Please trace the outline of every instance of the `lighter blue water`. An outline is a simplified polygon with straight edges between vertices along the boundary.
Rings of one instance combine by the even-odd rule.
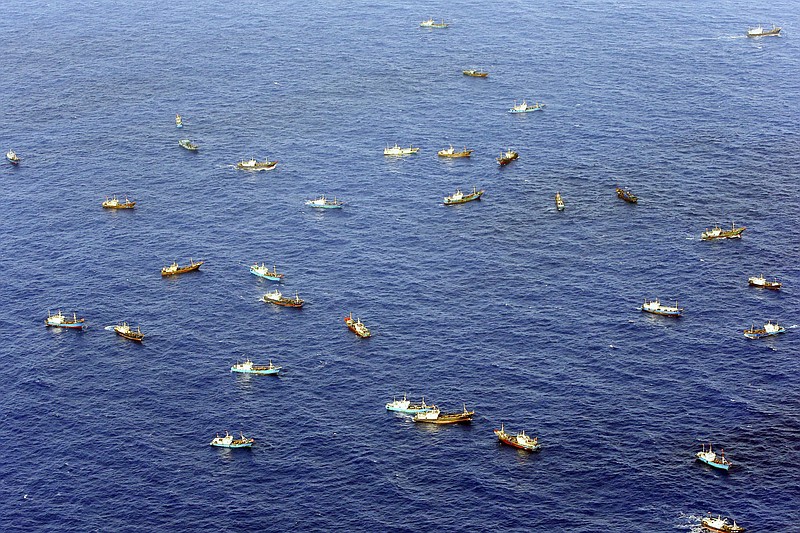
[[[0,529],[32,531],[145,531],[162,530],[483,531],[505,527],[535,531],[695,531],[706,512],[731,516],[751,531],[791,531],[799,518],[796,455],[800,452],[799,243],[800,92],[797,2],[562,2],[553,4],[306,2],[126,2],[26,3],[10,0],[3,6],[0,149],[18,152],[22,165],[0,164],[0,325],[4,334],[0,414],[7,449],[0,460]],[[421,427],[382,406],[403,391],[447,409],[475,409],[471,426]],[[308,300],[303,310],[273,308],[258,299],[276,285],[249,274],[247,264],[276,264],[287,276],[280,289]],[[539,436],[543,451],[531,455],[499,445],[491,430],[501,425]],[[47,329],[41,323],[48,310],[79,311],[91,324],[85,333]],[[727,476],[692,461],[704,441],[724,449],[735,465]],[[285,367],[280,378],[236,376],[228,367],[244,357]],[[644,297],[679,301],[686,315],[677,320],[637,312]],[[257,439],[251,451],[211,449],[210,438],[227,429]],[[701,230],[733,221],[748,228],[740,241],[702,242]],[[760,341],[745,340],[742,329],[769,319],[787,326],[787,334]],[[475,185],[488,190],[481,202],[444,208],[441,197]],[[162,280],[159,268],[191,258],[207,261],[198,273]],[[140,325],[147,338],[138,346],[103,328],[124,320]],[[274,172],[237,173],[233,163],[252,157],[280,160]],[[322,193],[345,200],[344,210],[317,212],[302,202]],[[784,26],[781,38],[746,39],[746,27],[760,22]],[[347,331],[341,318],[351,311],[372,329],[374,337],[363,341]],[[137,200],[134,211],[104,212],[99,202],[113,193]],[[749,288],[746,277],[762,273],[785,282],[780,293]],[[543,112],[513,117],[505,111],[520,99],[547,103]],[[451,144],[475,149],[472,159],[443,161],[434,154]],[[390,160],[381,151],[393,143],[423,147],[417,156]],[[520,159],[500,170],[493,158],[508,147],[520,151]],[[616,199],[614,185],[630,187],[641,199],[635,207]],[[422,30],[417,24],[430,16],[453,23],[447,30]],[[463,68],[486,68],[488,79],[465,78]],[[181,137],[200,144],[198,154],[177,147]],[[567,211],[555,212],[554,192],[563,194]],[[182,113],[185,128],[176,130],[173,114]]]

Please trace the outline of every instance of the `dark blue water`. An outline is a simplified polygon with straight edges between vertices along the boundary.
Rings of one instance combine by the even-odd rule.
[[[42,531],[209,530],[484,531],[506,524],[525,531],[694,531],[705,512],[732,516],[752,531],[790,531],[798,517],[797,455],[800,450],[799,271],[800,59],[798,2],[681,2],[451,3],[289,2],[9,2],[0,33],[2,51],[0,150],[15,149],[22,165],[0,164],[0,326],[3,332],[0,419],[6,444],[0,463],[0,528]],[[470,427],[422,427],[384,410],[384,404],[403,391],[452,410],[465,404],[478,414]],[[303,310],[274,308],[258,300],[275,285],[247,273],[254,261],[274,263],[287,275],[281,288],[308,300]],[[498,444],[491,431],[501,424],[539,436],[544,449],[532,456]],[[702,441],[723,448],[736,466],[726,476],[692,461]],[[91,322],[84,333],[43,328],[46,310],[76,310]],[[687,311],[679,321],[643,315],[636,306],[653,297],[678,301]],[[285,367],[280,378],[235,376],[228,367],[244,357]],[[211,449],[209,439],[227,428],[258,440],[252,451]],[[741,241],[701,242],[701,230],[733,221],[748,228]],[[788,327],[785,336],[747,341],[741,329],[772,319]],[[483,202],[441,207],[442,196],[475,185],[488,189]],[[160,267],[191,258],[207,261],[199,273],[162,280]],[[253,156],[281,161],[273,172],[248,174],[233,170],[232,163]],[[141,346],[103,329],[124,319],[141,326],[147,337]],[[302,202],[323,193],[346,201],[342,211],[316,212]],[[746,39],[743,31],[759,22],[784,26],[782,38]],[[114,193],[137,200],[134,212],[104,212],[99,202]],[[751,289],[746,277],[762,273],[785,282],[780,293]],[[352,311],[374,331],[363,341],[346,330],[341,317]],[[477,150],[470,160],[442,161],[434,153],[452,144]],[[396,143],[423,147],[413,158],[385,159],[381,149]],[[515,99],[546,102],[544,113],[507,115]],[[508,146],[521,152],[519,160],[500,170],[493,158]],[[613,192],[618,183],[641,197],[637,207],[622,203]],[[430,16],[453,23],[447,30],[422,30],[417,24]],[[462,68],[489,69],[487,80],[461,76]],[[198,154],[177,147],[184,136],[201,145]],[[557,214],[552,197],[559,190],[568,210]],[[184,115],[184,130],[174,128],[175,112]]]

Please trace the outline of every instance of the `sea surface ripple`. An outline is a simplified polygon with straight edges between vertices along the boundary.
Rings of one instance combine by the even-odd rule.
[[[800,44],[798,3],[609,1],[563,2],[305,2],[36,2],[6,1],[1,41],[4,60],[1,148],[19,153],[22,165],[0,164],[0,325],[4,334],[0,413],[7,449],[0,459],[0,529],[34,531],[241,530],[484,531],[505,526],[534,531],[696,531],[704,513],[729,515],[752,531],[790,531],[800,521],[796,461],[800,446],[799,301]],[[421,427],[382,406],[404,392],[450,410],[466,406],[477,413],[472,426]],[[273,308],[258,299],[276,285],[251,275],[246,267],[258,260],[287,273],[280,290],[308,300],[304,310]],[[540,437],[542,452],[529,455],[498,444],[491,430],[501,425]],[[727,476],[694,463],[693,454],[707,441],[726,449],[735,466]],[[42,327],[46,310],[82,313],[91,324],[84,333]],[[228,367],[246,357],[284,366],[279,378],[233,375]],[[206,444],[225,429],[256,437],[253,450],[219,450]],[[686,308],[680,320],[642,315],[636,307],[655,296]],[[734,222],[749,228],[739,241],[702,242],[701,230]],[[769,319],[787,326],[787,334],[755,342],[742,337],[743,328]],[[482,202],[444,208],[441,197],[474,185],[487,190]],[[207,261],[199,272],[162,280],[160,267],[191,258]],[[105,328],[126,319],[147,333],[141,346],[117,337]],[[241,173],[232,165],[250,157],[280,160],[271,173]],[[302,202],[323,193],[345,201],[342,211],[311,211]],[[352,310],[375,332],[365,341],[347,332],[341,318]],[[781,38],[746,39],[748,25],[776,22],[785,29]],[[134,211],[105,212],[98,204],[112,193],[138,201]],[[780,293],[749,288],[746,278],[761,273],[785,282]],[[514,116],[505,111],[521,99],[545,102],[545,112]],[[470,160],[439,160],[435,152],[450,145],[475,149]],[[381,150],[396,143],[422,147],[412,158],[385,158]],[[500,170],[493,158],[508,147],[520,151],[520,159]],[[635,207],[615,198],[615,185],[630,187],[641,199]],[[429,16],[452,23],[445,31],[418,27]],[[487,68],[486,80],[462,76],[463,68]],[[196,154],[177,147],[184,136],[201,145]],[[555,212],[554,192],[562,193],[568,209]],[[173,126],[176,111],[185,119],[182,131]]]

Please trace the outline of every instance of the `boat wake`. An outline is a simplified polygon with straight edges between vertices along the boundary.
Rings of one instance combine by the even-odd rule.
[[[106,326],[102,329],[109,331],[114,331],[114,325],[108,325],[110,326]]]
[[[793,325],[788,327],[790,328],[788,329],[794,329],[800,327],[799,325]]]

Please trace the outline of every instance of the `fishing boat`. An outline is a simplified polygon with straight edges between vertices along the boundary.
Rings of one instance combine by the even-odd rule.
[[[181,266],[176,262],[174,262],[170,265],[161,269],[161,276],[170,276],[177,275],[197,270],[204,264],[204,261],[195,262],[191,259],[189,265]]]
[[[456,151],[451,144],[448,149],[444,149],[437,152],[438,156],[442,157],[453,158],[461,158],[470,157],[474,150],[467,149],[464,147],[462,151]]]
[[[106,197],[106,200],[102,204],[102,208],[113,209],[133,209],[136,203],[135,201],[131,201],[126,197],[124,202],[120,201],[115,195],[111,198]]]
[[[736,227],[733,222],[730,230],[723,230],[717,224],[713,229],[705,231],[701,233],[701,239],[705,240],[726,239],[741,238],[742,234],[746,227]]]
[[[782,29],[781,27],[778,27],[773,24],[773,27],[770,29],[766,29],[761,25],[748,29],[747,33],[747,37],[777,36],[779,36]]]
[[[418,412],[413,418],[413,422],[436,424],[442,425],[447,424],[464,423],[471,422],[474,415],[474,411],[467,411],[465,405],[462,412],[458,412],[442,413],[437,406],[431,406],[430,410],[422,412]]]
[[[297,308],[301,308],[304,304],[304,300],[300,299],[296,292],[296,298],[288,298],[283,296],[280,291],[276,290],[267,293],[262,298],[263,302],[271,303],[279,306]]]
[[[268,270],[270,269],[262,263],[261,265],[255,264],[250,266],[250,273],[269,280],[274,281],[281,281],[284,277],[284,273],[278,273],[275,265],[272,271]]]
[[[678,307],[677,300],[675,306],[670,306],[662,305],[658,299],[654,300],[645,300],[642,306],[638,309],[644,312],[665,316],[671,316],[680,317],[684,309]]]
[[[430,411],[435,407],[426,405],[423,396],[421,404],[412,404],[407,398],[405,393],[402,399],[399,400],[394,398],[392,402],[386,404],[385,406],[388,411],[397,412],[405,414],[417,414],[417,413]]]
[[[180,146],[188,150],[193,151],[197,151],[198,149],[198,145],[193,143],[188,139],[183,139],[178,141]]]
[[[116,333],[124,338],[135,341],[141,342],[144,338],[144,334],[140,332],[140,327],[137,326],[136,332],[126,323],[128,322],[123,322],[122,324],[115,325],[113,329]]]
[[[555,200],[556,206],[558,211],[562,211],[565,209],[565,205],[562,198],[560,194],[560,192],[557,192],[555,196]]]
[[[344,317],[344,321],[347,326],[351,331],[357,335],[362,338],[366,338],[371,336],[371,333],[367,326],[360,321],[360,318],[355,321],[352,317],[352,312],[350,315]]]
[[[180,114],[176,114],[175,122],[177,128],[182,128],[183,126],[182,119]]]
[[[504,153],[499,156],[501,157],[496,158],[499,165],[504,166],[511,162],[519,157],[519,154],[515,151],[509,149]]]
[[[410,145],[408,148],[403,148],[396,144],[394,147],[386,147],[384,150],[384,156],[402,156],[406,155],[415,154],[419,151],[419,147],[414,147]]]
[[[72,318],[65,316],[60,310],[55,314],[51,314],[48,310],[48,316],[44,321],[45,325],[49,327],[56,327],[74,329],[84,329],[86,326],[85,319],[76,317],[78,316],[74,312]]]
[[[770,321],[761,328],[756,328],[751,324],[751,328],[745,329],[743,333],[745,337],[752,339],[757,339],[777,335],[785,332],[785,328],[777,323],[773,325]]]
[[[752,277],[748,278],[748,282],[750,286],[769,289],[778,290],[782,287],[782,283],[775,279],[774,281],[770,281],[764,278],[763,274],[757,277]]]
[[[629,190],[618,187],[616,189],[616,193],[619,198],[629,203],[638,203],[638,197],[636,196]]]
[[[436,23],[432,18],[427,20],[420,23],[421,28],[422,27],[429,28],[445,28],[449,26],[449,24],[444,22],[443,19],[441,23]]]
[[[494,434],[498,437],[499,441],[503,443],[519,449],[530,451],[538,451],[541,447],[536,437],[532,438],[525,434],[524,430],[514,435],[505,432],[503,423],[500,429],[494,429]]]
[[[274,366],[270,360],[268,366],[258,366],[248,359],[246,361],[242,363],[237,363],[230,368],[231,372],[239,373],[263,375],[277,375],[282,367]]]
[[[279,161],[269,161],[267,158],[263,161],[258,161],[254,159],[251,159],[246,161],[243,160],[236,164],[236,168],[240,170],[251,171],[262,171],[271,170],[275,168]]]
[[[485,191],[484,189],[478,190],[473,186],[473,192],[465,195],[459,189],[452,195],[445,197],[443,201],[444,205],[454,205],[466,203],[472,201],[480,200]]]
[[[17,155],[13,150],[9,150],[6,154],[6,159],[14,165],[18,165],[20,161],[20,159]]]
[[[252,438],[247,438],[240,432],[240,439],[236,439],[226,431],[225,437],[220,437],[219,434],[210,442],[210,446],[229,448],[250,448],[256,441]]]
[[[315,199],[306,201],[305,204],[313,208],[332,209],[339,209],[343,207],[343,203],[335,198],[335,196],[333,200],[327,199],[324,195],[319,198]]]
[[[707,530],[719,533],[741,533],[745,531],[744,527],[737,525],[734,519],[732,524],[727,522],[727,518],[723,518],[719,516],[716,518],[710,516],[702,518],[701,523],[702,527]]]
[[[466,69],[468,70],[463,70],[462,73],[467,76],[484,78],[488,77],[488,72],[479,70],[471,69]]]
[[[702,447],[702,451],[695,454],[697,459],[698,460],[712,467],[723,470],[728,471],[732,463],[724,457],[724,450],[721,450],[721,454],[717,455],[712,449],[711,443],[707,452],[703,443]]]
[[[537,111],[541,111],[545,106],[544,104],[536,103],[532,106],[527,104],[525,100],[520,104],[516,104],[515,100],[514,105],[508,112],[514,114],[521,113],[525,113]]]

